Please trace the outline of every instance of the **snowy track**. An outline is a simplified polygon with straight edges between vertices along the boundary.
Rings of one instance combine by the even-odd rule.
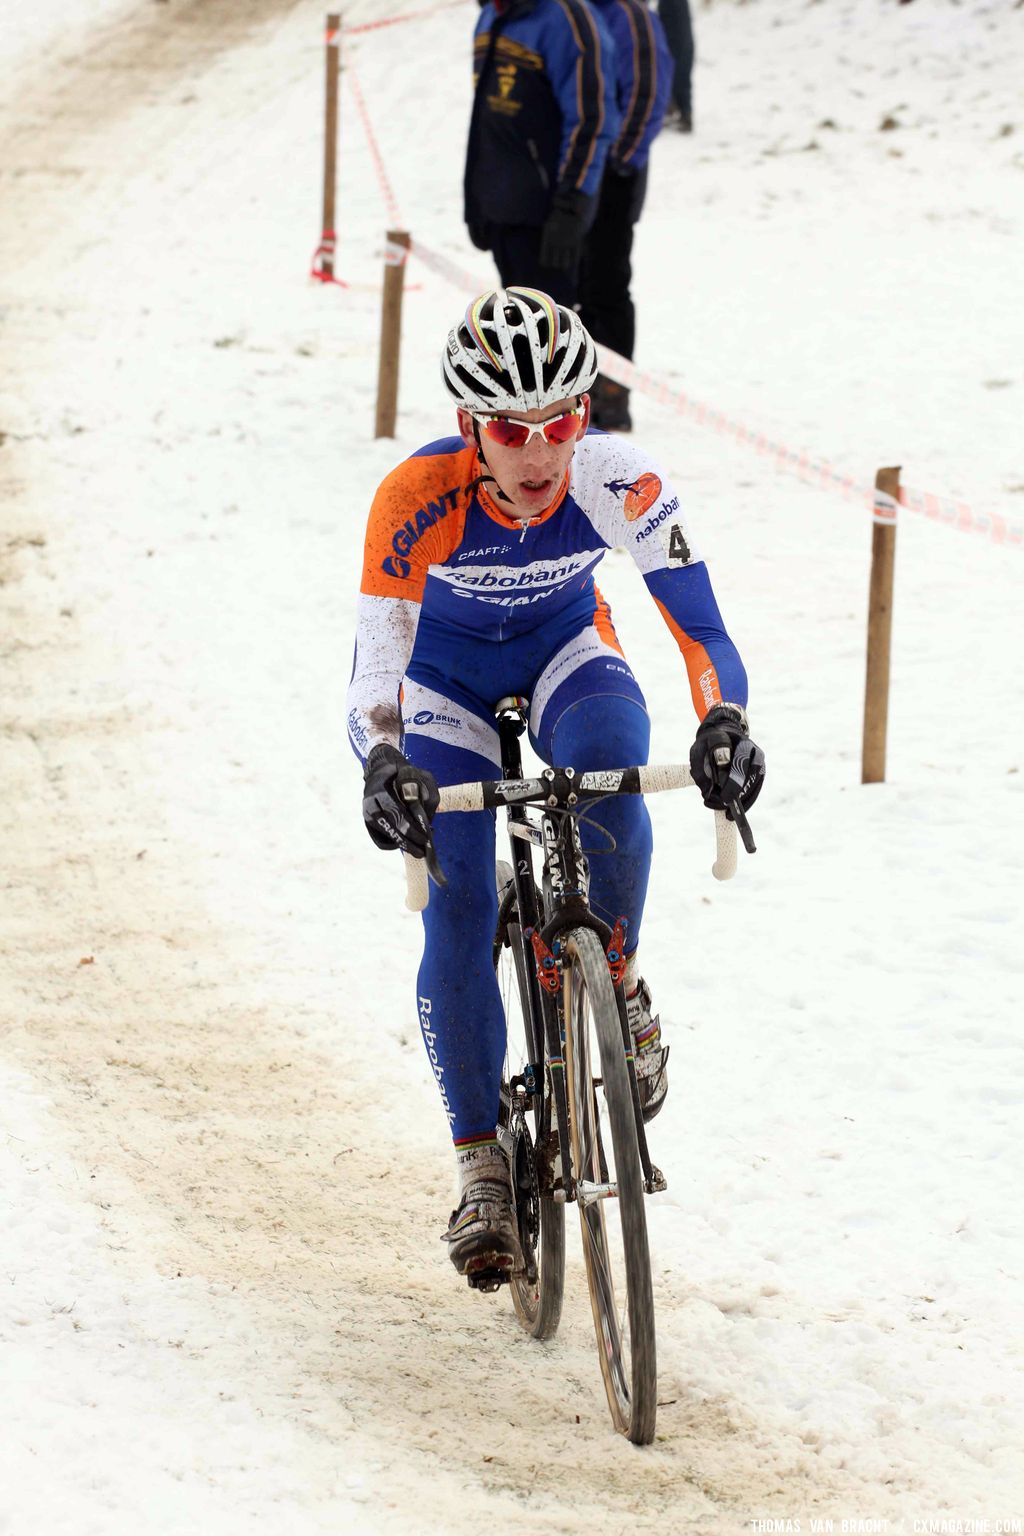
[[[376,479],[445,418],[435,379],[437,328],[460,298],[431,279],[409,303],[400,443],[368,444],[377,322],[373,294],[341,296],[303,285],[318,209],[321,14],[306,3],[101,5],[87,31],[72,0],[49,68],[19,39],[0,94],[4,377],[0,384],[0,828],[4,890],[0,990],[0,1337],[8,1428],[0,1443],[0,1532],[38,1536],[261,1532],[477,1533],[484,1524],[595,1535],[747,1530],[750,1518],[927,1518],[1024,1516],[1019,1122],[1024,1090],[1020,1043],[1021,685],[1011,653],[1020,582],[1012,555],[928,526],[902,527],[890,785],[867,794],[856,787],[867,532],[855,515],[643,409],[642,436],[683,475],[727,615],[749,663],[773,777],[755,824],[761,851],[724,893],[707,875],[710,831],[692,804],[654,810],[660,852],[645,947],[658,1004],[675,1022],[673,1104],[655,1130],[671,1191],[652,1207],[662,1397],[657,1445],[640,1454],[609,1432],[581,1272],[573,1264],[562,1335],[542,1348],[520,1336],[505,1298],[474,1298],[454,1280],[438,1236],[450,1207],[450,1156],[409,1007],[419,925],[401,912],[402,878],[364,839],[338,717],[350,660],[355,548]],[[809,9],[779,1],[780,53],[762,82],[758,64],[775,37],[765,4],[705,14],[707,138],[660,145],[661,196],[641,230],[642,315],[677,363],[695,326],[722,341],[688,358],[695,394],[784,425],[835,457],[879,432],[891,404],[866,387],[873,350],[829,374],[821,330],[793,328],[794,294],[750,264],[749,371],[728,322],[733,255],[750,238],[830,292],[807,253],[822,206],[847,177],[911,207],[886,276],[947,286],[951,374],[930,386],[939,339],[907,319],[897,385],[924,484],[1019,500],[1020,350],[1004,329],[971,328],[972,261],[989,275],[977,314],[1008,314],[1024,176],[998,132],[1011,100],[985,4],[941,13],[992,97],[957,121],[944,216],[971,231],[963,274],[951,256],[920,276],[929,241],[927,129],[905,135],[906,168],[853,135],[791,182],[777,157],[756,188],[745,140],[795,67],[809,83],[826,48]],[[428,24],[439,73],[366,38],[359,59],[365,85],[398,93],[383,148],[424,237],[465,259],[461,237],[426,211],[455,188],[466,112],[466,6]],[[681,693],[677,661],[642,593],[612,556],[604,585],[658,716],[655,756],[678,757],[668,704]],[[376,281],[382,212],[352,124],[343,122],[344,274]],[[685,322],[666,307],[657,262],[678,219],[705,304]],[[942,114],[941,41],[921,46],[912,107],[928,123]],[[978,845],[980,725],[1001,730],[987,789],[995,847]],[[424,151],[400,125],[414,91],[432,91],[440,142]],[[867,271],[873,232],[835,214],[844,262]],[[869,51],[868,3],[837,6],[844,49]],[[730,100],[752,103],[733,144],[709,97],[729,69]],[[892,46],[909,75],[916,24],[901,11]],[[775,367],[794,374],[774,396],[757,382]]]

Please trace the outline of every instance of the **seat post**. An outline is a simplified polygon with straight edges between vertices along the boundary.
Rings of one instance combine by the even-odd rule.
[[[519,739],[527,729],[529,701],[525,696],[506,696],[498,701],[495,707],[500,746],[503,778],[516,779],[523,777],[522,760]]]

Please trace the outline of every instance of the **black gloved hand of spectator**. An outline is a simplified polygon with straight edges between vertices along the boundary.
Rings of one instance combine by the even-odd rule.
[[[584,217],[587,200],[582,193],[575,191],[557,191],[554,197],[551,210],[542,228],[539,255],[540,266],[560,271],[571,271],[580,260],[584,239]]]
[[[487,223],[471,220],[467,223],[467,229],[471,242],[475,248],[484,251],[490,250],[491,244],[490,227]]]
[[[724,703],[710,709],[698,728],[690,754],[691,772],[707,807],[717,810],[727,809],[738,802],[743,811],[747,811],[755,802],[763,784],[765,773],[764,753],[750,738],[745,712],[739,705]]]
[[[382,742],[374,747],[367,756],[364,773],[363,817],[371,839],[381,849],[399,849],[418,858],[425,858],[430,839],[430,821],[439,803],[438,786],[432,774],[411,764],[398,749]]]

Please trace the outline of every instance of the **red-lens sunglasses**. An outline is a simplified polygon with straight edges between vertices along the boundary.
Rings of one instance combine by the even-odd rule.
[[[584,419],[585,406],[582,400],[575,407],[540,423],[527,423],[499,415],[482,416],[471,413],[483,433],[492,441],[501,446],[516,449],[524,448],[535,434],[540,434],[549,445],[562,445],[570,441],[577,433]]]

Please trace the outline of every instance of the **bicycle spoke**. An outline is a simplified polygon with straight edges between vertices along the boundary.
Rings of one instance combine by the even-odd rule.
[[[506,1020],[506,1058],[501,1087],[500,1113],[505,1124],[506,1151],[510,1158],[519,1234],[528,1267],[527,1274],[513,1276],[509,1286],[519,1323],[535,1338],[549,1338],[556,1332],[560,1318],[564,1277],[564,1208],[539,1194],[538,1149],[548,1129],[550,1088],[545,1070],[539,1066],[544,1051],[537,1046],[537,1026],[532,1017],[531,985],[513,896],[502,902],[495,952],[497,980]],[[508,891],[513,873],[508,865],[498,864],[499,899]],[[541,1078],[540,1093],[526,1094],[524,1081],[527,1067]],[[503,924],[506,943],[498,944]]]
[[[575,1178],[583,1183],[580,1218],[602,1372],[613,1420],[618,1428],[639,1444],[653,1439],[656,1408],[656,1376],[652,1297],[636,1125],[618,1010],[603,951],[593,933],[582,929],[573,931],[566,945],[572,957],[563,978],[567,1065]],[[598,1092],[598,1066],[602,1091]]]

